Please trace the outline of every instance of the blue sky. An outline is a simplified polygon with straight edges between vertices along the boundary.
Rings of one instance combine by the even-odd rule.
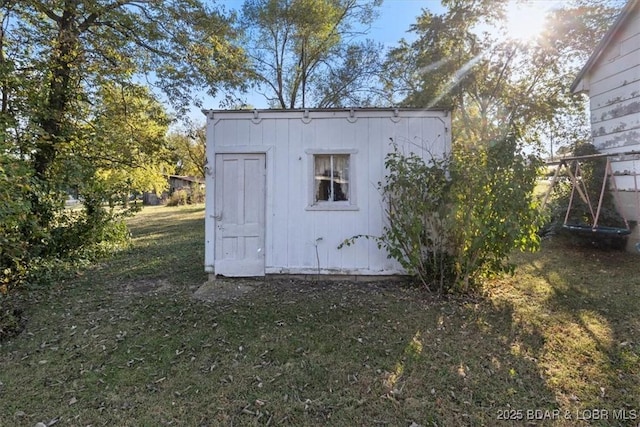
[[[402,38],[410,40],[413,38],[407,32],[410,26],[414,23],[424,8],[436,13],[443,13],[444,9],[441,5],[439,0],[385,0],[379,10],[380,14],[378,19],[373,25],[370,34],[370,38],[382,43],[387,47],[395,46],[398,41]]]

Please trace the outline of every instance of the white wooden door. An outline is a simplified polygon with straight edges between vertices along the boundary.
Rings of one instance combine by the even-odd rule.
[[[265,252],[264,248],[265,234],[265,154],[217,154],[215,166],[215,215],[216,219],[215,256],[214,270],[216,274],[236,277],[265,276]]]

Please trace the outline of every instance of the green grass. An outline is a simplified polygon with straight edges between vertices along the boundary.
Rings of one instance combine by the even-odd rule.
[[[516,255],[517,274],[491,283],[483,299],[438,299],[392,283],[369,284],[340,282],[252,281],[255,290],[235,299],[212,303],[195,300],[191,295],[207,278],[203,271],[203,207],[148,208],[131,221],[134,248],[50,288],[32,291],[26,307],[27,327],[19,336],[0,344],[0,425],[32,426],[41,421],[73,426],[100,425],[364,425],[526,425],[528,420],[539,425],[638,425],[638,420],[614,420],[614,415],[640,416],[640,280],[637,256],[571,248],[556,242],[546,242],[541,253]],[[607,420],[577,420],[595,409],[608,410]],[[534,421],[535,411],[560,411],[556,420]]]

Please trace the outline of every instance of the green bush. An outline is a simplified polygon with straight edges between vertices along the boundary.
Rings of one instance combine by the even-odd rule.
[[[35,219],[31,212],[31,204],[28,197],[31,187],[31,178],[27,164],[7,154],[0,143],[0,341],[16,334],[22,329],[23,323],[22,312],[13,295],[28,281],[31,254],[30,241],[42,235]]]
[[[539,162],[524,155],[514,135],[482,146],[457,148],[453,154],[442,159],[433,158],[428,163],[413,153],[406,155],[400,152],[397,146],[386,157],[385,164],[387,171],[384,182],[379,185],[385,201],[387,221],[382,236],[355,236],[344,241],[340,246],[352,244],[355,239],[363,237],[376,239],[379,247],[385,249],[390,257],[395,259],[428,290],[440,293],[471,293],[477,291],[483,279],[499,273],[513,271],[507,259],[513,249],[532,250],[538,248],[539,240],[537,232],[543,220],[533,194]]]
[[[25,281],[30,252],[29,241],[33,238],[40,237],[35,219],[31,213],[31,205],[28,198],[29,191],[31,190],[29,172],[25,165],[13,158],[0,154],[0,292],[7,294]]]
[[[191,187],[191,191],[189,199],[189,203],[193,204],[204,203],[205,199],[205,191],[199,183],[194,183]]]
[[[452,234],[456,255],[456,273],[455,286],[457,291],[466,292],[476,290],[485,278],[501,273],[513,272],[513,265],[509,263],[509,256],[513,250],[537,250],[540,242],[538,232],[544,221],[544,216],[541,212],[538,199],[534,195],[534,190],[542,163],[540,159],[526,154],[516,134],[510,134],[504,138],[471,146],[459,146],[454,150],[451,170],[454,217]]]
[[[448,174],[450,158],[432,159],[431,164],[426,164],[421,157],[414,154],[404,155],[395,144],[394,149],[385,159],[385,166],[388,172],[384,182],[378,183],[384,198],[387,222],[383,229],[383,235],[375,238],[379,248],[384,248],[390,257],[396,259],[409,274],[415,277],[427,289],[441,293],[447,292],[455,281],[455,252],[451,244],[452,217],[448,214],[451,210],[450,197],[452,182]],[[357,238],[370,236],[356,236],[343,242],[348,246]]]

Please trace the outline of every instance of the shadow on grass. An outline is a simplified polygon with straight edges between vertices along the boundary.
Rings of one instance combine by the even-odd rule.
[[[606,410],[605,418],[590,422],[621,425],[640,418],[640,341],[640,279],[637,274],[638,256],[618,251],[578,248],[557,241],[548,243],[546,249],[534,260],[524,265],[521,280],[527,287],[518,285],[518,279],[514,280],[514,286],[529,306],[517,302],[513,305],[523,327],[534,329],[542,336],[545,343],[535,355],[548,385],[552,388],[560,405],[574,416],[583,415],[588,420],[594,410]]]
[[[551,421],[559,409],[553,392],[541,377],[537,361],[532,355],[540,353],[545,340],[538,330],[520,328],[512,324],[514,312],[508,304],[494,305],[489,302],[442,305],[436,318],[416,330],[408,329],[401,335],[405,337],[405,346],[396,362],[384,380],[385,395],[391,403],[386,405],[387,410],[395,410],[398,416],[425,425],[480,425],[521,424]]]
[[[233,312],[217,316],[213,347],[219,350],[204,365],[224,367],[213,384],[200,384],[198,389],[220,404],[215,412],[200,411],[202,424],[248,425],[263,424],[270,419],[277,425],[409,425],[414,422],[420,425],[488,425],[535,420],[535,410],[552,411],[558,408],[553,394],[540,376],[536,360],[528,355],[539,352],[544,340],[536,333],[511,327],[514,314],[508,306],[497,307],[488,302],[421,300],[415,291],[386,285],[335,283],[264,282],[259,293],[232,303]],[[171,335],[188,337],[187,331],[170,331]]]

